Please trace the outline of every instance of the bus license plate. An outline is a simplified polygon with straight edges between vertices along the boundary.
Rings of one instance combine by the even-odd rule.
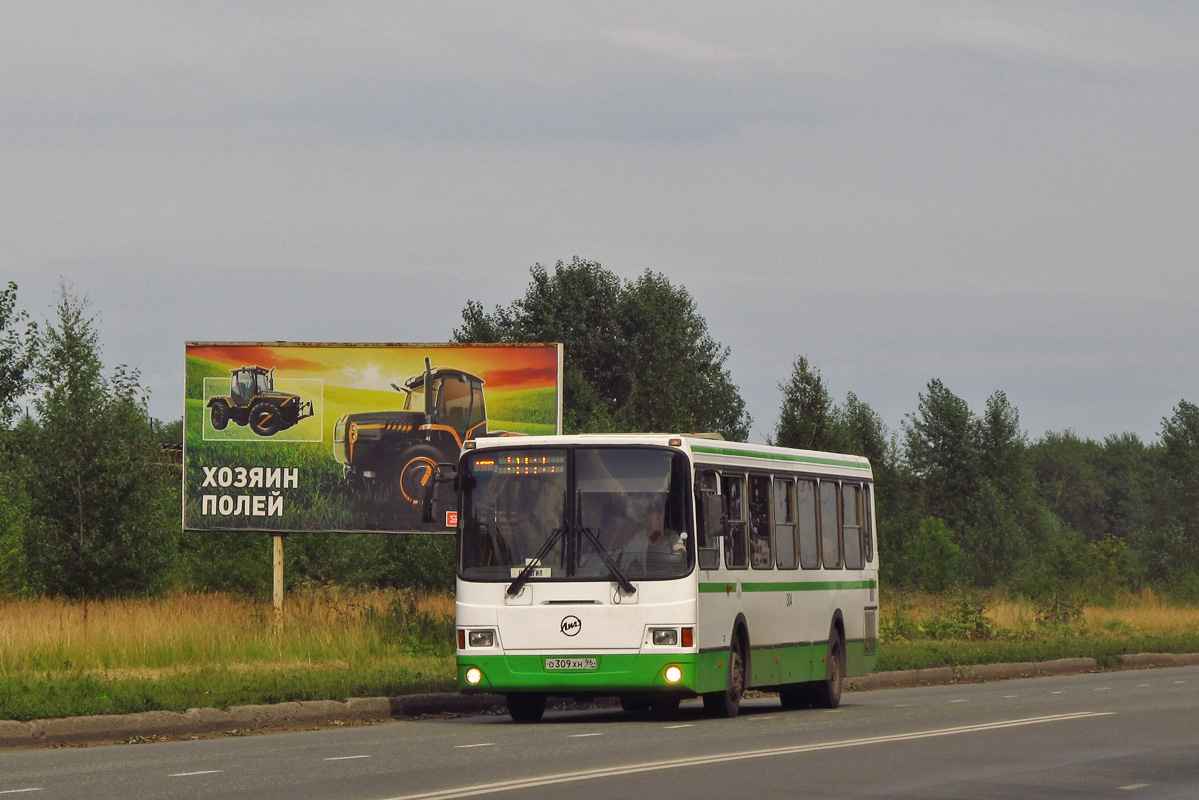
[[[545,658],[545,670],[597,670],[597,657],[585,657],[583,658]]]

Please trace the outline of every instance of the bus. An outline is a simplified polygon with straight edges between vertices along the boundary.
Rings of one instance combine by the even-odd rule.
[[[456,568],[456,662],[460,692],[504,694],[513,720],[532,723],[542,718],[548,698],[616,697],[625,711],[673,711],[683,699],[700,697],[708,714],[735,717],[747,688],[778,693],[784,708],[838,707],[845,677],[866,674],[875,667],[878,637],[878,556],[875,544],[872,471],[868,460],[857,456],[728,442],[714,435],[592,434],[477,439],[465,443],[452,478],[458,492]]]

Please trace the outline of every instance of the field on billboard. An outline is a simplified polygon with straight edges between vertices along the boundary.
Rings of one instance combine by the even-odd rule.
[[[185,529],[287,532],[453,532],[453,492],[448,484],[437,486],[437,519],[431,526],[421,522],[423,501],[436,464],[455,461],[464,441],[487,436],[561,433],[561,344],[495,345],[272,343],[188,342],[186,346],[186,405],[184,419],[183,525]]]

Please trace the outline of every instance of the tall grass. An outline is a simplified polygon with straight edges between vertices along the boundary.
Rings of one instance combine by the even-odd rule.
[[[1137,594],[1129,594],[1103,605],[1090,604],[1080,597],[1065,595],[1039,601],[1007,597],[998,592],[969,592],[944,595],[899,591],[884,592],[880,620],[879,670],[968,665],[1012,661],[1041,661],[1067,657],[1092,657],[1104,666],[1116,666],[1122,654],[1141,652],[1199,652],[1199,607],[1167,603],[1150,590]]]
[[[283,631],[275,630],[271,606],[243,597],[225,594],[176,594],[157,599],[78,602],[42,599],[0,600],[0,718],[15,718],[224,705],[451,688],[453,681],[453,600],[449,596],[388,590],[358,591],[326,588],[294,593],[286,599]]]

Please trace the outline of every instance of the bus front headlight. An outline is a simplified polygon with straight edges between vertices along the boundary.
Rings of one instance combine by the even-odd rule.
[[[468,684],[472,685],[478,685],[481,681],[483,676],[481,670],[476,667],[470,667],[465,674],[465,679]]]
[[[668,629],[661,629],[655,628],[651,630],[653,646],[676,646],[678,642],[678,634],[677,629],[672,628]]]
[[[667,667],[664,674],[666,679],[669,683],[678,683],[682,678],[682,671],[680,667],[673,665]]]
[[[476,630],[469,632],[468,639],[470,647],[494,647],[494,630]]]

